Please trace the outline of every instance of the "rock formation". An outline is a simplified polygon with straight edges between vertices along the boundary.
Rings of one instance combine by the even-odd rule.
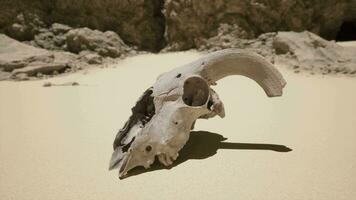
[[[278,32],[278,33],[273,40],[272,47],[275,57],[275,63],[293,68],[297,73],[301,70],[306,71],[310,71],[311,73],[326,74],[346,74],[356,76],[356,53],[355,49],[343,47],[334,42],[325,40],[316,35],[309,32],[296,33],[294,32]]]
[[[307,30],[328,39],[333,39],[337,38],[338,33],[343,24],[349,24],[356,29],[356,0],[257,0],[243,0],[239,1],[221,0],[154,0],[150,1],[138,0],[110,0],[106,1],[86,0],[2,0],[0,4],[0,30],[12,37],[19,40],[33,40],[36,34],[41,33],[43,28],[49,28],[54,23],[66,24],[75,28],[86,27],[99,30],[103,32],[108,31],[116,32],[127,45],[139,47],[137,49],[157,52],[167,45],[174,50],[183,50],[193,48],[199,48],[202,40],[216,36],[223,23],[234,28],[237,37],[247,39],[255,38],[264,33],[279,31],[302,31]],[[52,36],[47,34],[38,36],[44,38]]]
[[[166,34],[169,45],[173,46],[177,49],[188,49],[200,46],[201,40],[215,36],[221,24],[226,24],[235,28],[237,37],[247,39],[255,38],[263,33],[283,30],[288,31],[299,31],[308,30],[329,39],[334,39],[346,17],[350,20],[356,21],[356,12],[353,13],[349,8],[356,4],[348,0],[327,0],[323,1],[309,0],[289,0],[285,1],[279,0],[256,0],[250,1],[244,0],[240,1],[218,0],[195,0],[182,0],[180,1],[168,0],[165,6],[165,12],[167,28]]]
[[[79,54],[74,54],[69,52],[59,51],[49,51],[45,49],[34,47],[17,41],[5,35],[0,34],[0,80],[8,79],[23,80],[31,79],[36,77],[39,78],[55,75],[66,72],[79,70],[88,65],[93,64],[101,64],[105,61],[110,61],[94,52],[88,51],[83,51]]]
[[[298,72],[305,70],[315,73],[327,74],[331,73],[355,75],[355,52],[344,48],[331,41],[325,39],[356,39],[356,0],[326,0],[321,2],[316,0],[255,0],[251,1],[205,0],[154,0],[150,1],[138,0],[110,0],[106,1],[84,0],[75,1],[71,0],[5,0],[0,2],[0,31],[13,38],[22,41],[26,44],[19,44],[1,34],[0,42],[15,44],[19,47],[10,55],[5,51],[7,45],[0,47],[5,54],[0,56],[1,77],[20,77],[41,75],[42,73],[51,74],[71,70],[71,64],[59,65],[53,63],[57,57],[66,55],[64,60],[72,63],[72,60],[89,64],[102,64],[108,58],[121,58],[129,54],[145,51],[158,52],[177,51],[195,48],[202,51],[213,51],[228,48],[238,48],[253,51],[278,64],[285,65]],[[21,47],[25,53],[33,51],[35,55],[29,56],[36,59],[38,52],[45,52],[47,61],[40,65],[35,62],[38,69],[32,66],[32,59],[19,57]],[[19,59],[8,61],[6,56]]]
[[[236,48],[251,51],[259,54],[263,56],[271,62],[276,64],[279,66],[284,66],[292,69],[297,73],[303,71],[307,71],[312,74],[346,74],[354,76],[356,75],[356,50],[350,47],[349,48],[340,46],[334,41],[328,41],[310,32],[288,32],[266,33],[261,35],[255,39],[238,39],[235,35],[235,29],[230,29],[221,29],[217,36],[202,41],[199,50],[204,51],[214,51],[229,48]]]
[[[91,29],[97,29],[105,32],[109,30],[118,33],[127,44],[137,46],[141,49],[153,51],[157,51],[165,45],[164,40],[165,20],[161,11],[163,7],[163,0],[157,0],[148,1],[140,0],[111,0],[107,1],[87,0],[5,0],[0,2],[0,30],[14,38],[21,40],[33,40],[35,35],[44,27],[48,27],[52,24],[57,22],[74,27],[87,27]]]
[[[97,30],[93,30],[86,28],[81,28],[77,29],[73,29],[66,34],[66,39],[67,49],[71,52],[75,53],[79,53],[86,50],[97,52],[100,56],[111,57],[115,58],[120,56],[128,51],[130,49],[123,42],[119,36],[115,33],[111,31],[107,31],[104,33]]]

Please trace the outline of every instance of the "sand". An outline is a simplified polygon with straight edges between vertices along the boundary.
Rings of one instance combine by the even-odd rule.
[[[123,60],[114,67],[95,69],[52,79],[26,82],[0,82],[0,200],[79,199],[91,200],[106,199],[206,199],[284,199],[318,199],[329,200],[354,199],[356,195],[356,78],[297,74],[281,69],[287,83],[283,97],[277,98],[267,98],[259,86],[247,78],[235,76],[219,81],[215,88],[224,102],[226,110],[226,119],[200,120],[196,125],[194,136],[195,144],[190,148],[192,155],[186,155],[179,164],[170,169],[155,170],[118,180],[117,171],[107,171],[112,149],[112,143],[118,129],[122,127],[130,114],[130,109],[142,92],[154,82],[158,74],[198,58],[200,54],[193,52],[141,55]],[[75,86],[41,87],[47,81],[58,84],[74,81],[81,85]],[[220,143],[221,135],[228,139]]]

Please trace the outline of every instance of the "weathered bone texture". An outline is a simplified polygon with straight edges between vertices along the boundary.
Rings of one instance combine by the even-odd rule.
[[[212,53],[203,58],[189,64],[174,69],[159,76],[155,84],[150,88],[146,90],[132,109],[132,114],[124,127],[120,130],[115,139],[113,147],[114,149],[110,163],[109,169],[119,168],[119,177],[122,178],[126,176],[128,171],[138,166],[149,168],[157,156],[159,162],[166,166],[170,165],[178,158],[179,152],[189,139],[190,132],[198,118],[203,118],[207,119],[219,115],[222,119],[225,115],[224,107],[216,92],[209,87],[215,85],[218,80],[230,75],[242,75],[250,78],[256,81],[264,90],[268,97],[282,96],[282,90],[286,83],[279,71],[262,57],[256,54],[232,49],[228,49]]]

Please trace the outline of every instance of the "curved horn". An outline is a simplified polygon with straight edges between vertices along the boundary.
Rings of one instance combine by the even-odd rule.
[[[189,77],[193,75],[198,75],[205,79],[209,85],[213,85],[217,81],[229,75],[242,75],[250,78],[256,81],[264,90],[268,97],[282,96],[282,91],[286,83],[279,71],[270,63],[261,56],[255,53],[234,49],[227,49],[211,53],[196,61],[174,69],[159,76],[153,87],[153,96],[168,95],[182,84],[181,80]]]
[[[228,50],[219,51],[208,55],[208,56],[200,60],[201,64],[198,71],[201,76],[207,80],[209,84],[213,84],[216,81],[230,75],[242,75],[250,78],[256,81],[264,90],[268,97],[282,96],[282,90],[286,84],[286,82],[283,78],[280,72],[270,63],[261,56],[255,53],[237,50],[228,49]]]

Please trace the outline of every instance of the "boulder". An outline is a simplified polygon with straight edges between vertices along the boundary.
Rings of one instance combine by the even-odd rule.
[[[4,69],[6,71],[11,71],[17,68],[21,68],[26,66],[31,60],[42,59],[45,57],[49,57],[50,56],[49,52],[43,49],[33,47],[22,43],[10,38],[3,34],[0,34],[0,68]]]
[[[74,29],[68,32],[66,36],[66,41],[68,50],[74,53],[79,53],[82,51],[93,51],[98,53],[99,55],[107,57],[111,57],[115,58],[120,56],[128,51],[128,47],[126,45],[117,34],[111,31],[102,32],[97,30],[92,30],[88,28],[77,28],[79,29]]]
[[[60,71],[64,71],[68,66],[67,64],[63,63],[32,63],[23,68],[12,70],[12,75],[15,76],[18,74],[25,74],[28,76],[34,76],[38,74],[36,73],[47,74],[51,74],[56,71],[56,72]]]
[[[84,50],[81,54],[81,60],[89,64],[102,64],[103,62],[103,58],[99,55],[97,53],[89,52],[84,52]]]
[[[21,41],[31,40],[34,39],[35,35],[40,32],[41,29],[46,26],[45,24],[39,16],[35,14],[31,13],[27,13],[26,15],[22,13],[21,13],[16,16],[14,16],[14,19],[13,24],[9,25],[10,26],[5,27],[5,33],[11,37]]]
[[[72,28],[69,26],[62,24],[57,23],[53,23],[51,27],[51,31],[55,34],[57,35],[64,34],[71,30]]]
[[[34,47],[17,41],[2,34],[0,34],[0,79],[4,79],[4,77],[11,77],[15,79],[23,80],[27,80],[29,76],[35,76],[38,74],[48,74],[59,73],[63,72],[67,69],[73,67],[78,61],[77,55],[67,52],[51,52],[47,50]]]
[[[271,48],[274,49],[277,55],[276,62],[282,64],[295,68],[311,71],[324,74],[334,73],[353,74],[356,72],[356,51],[353,51],[348,48],[339,45],[333,41],[328,41],[312,33],[304,31],[299,33],[293,32],[279,32],[275,37]]]
[[[40,33],[36,35],[35,34],[34,41],[37,46],[42,48],[51,50],[58,49],[56,44],[54,43],[55,35],[51,32],[48,29],[47,31]]]
[[[54,23],[49,29],[42,28],[39,33],[34,36],[34,40],[30,43],[38,47],[44,48],[50,50],[65,50],[67,49],[66,38],[65,34],[71,30],[72,28],[66,25],[61,24],[57,23]]]

